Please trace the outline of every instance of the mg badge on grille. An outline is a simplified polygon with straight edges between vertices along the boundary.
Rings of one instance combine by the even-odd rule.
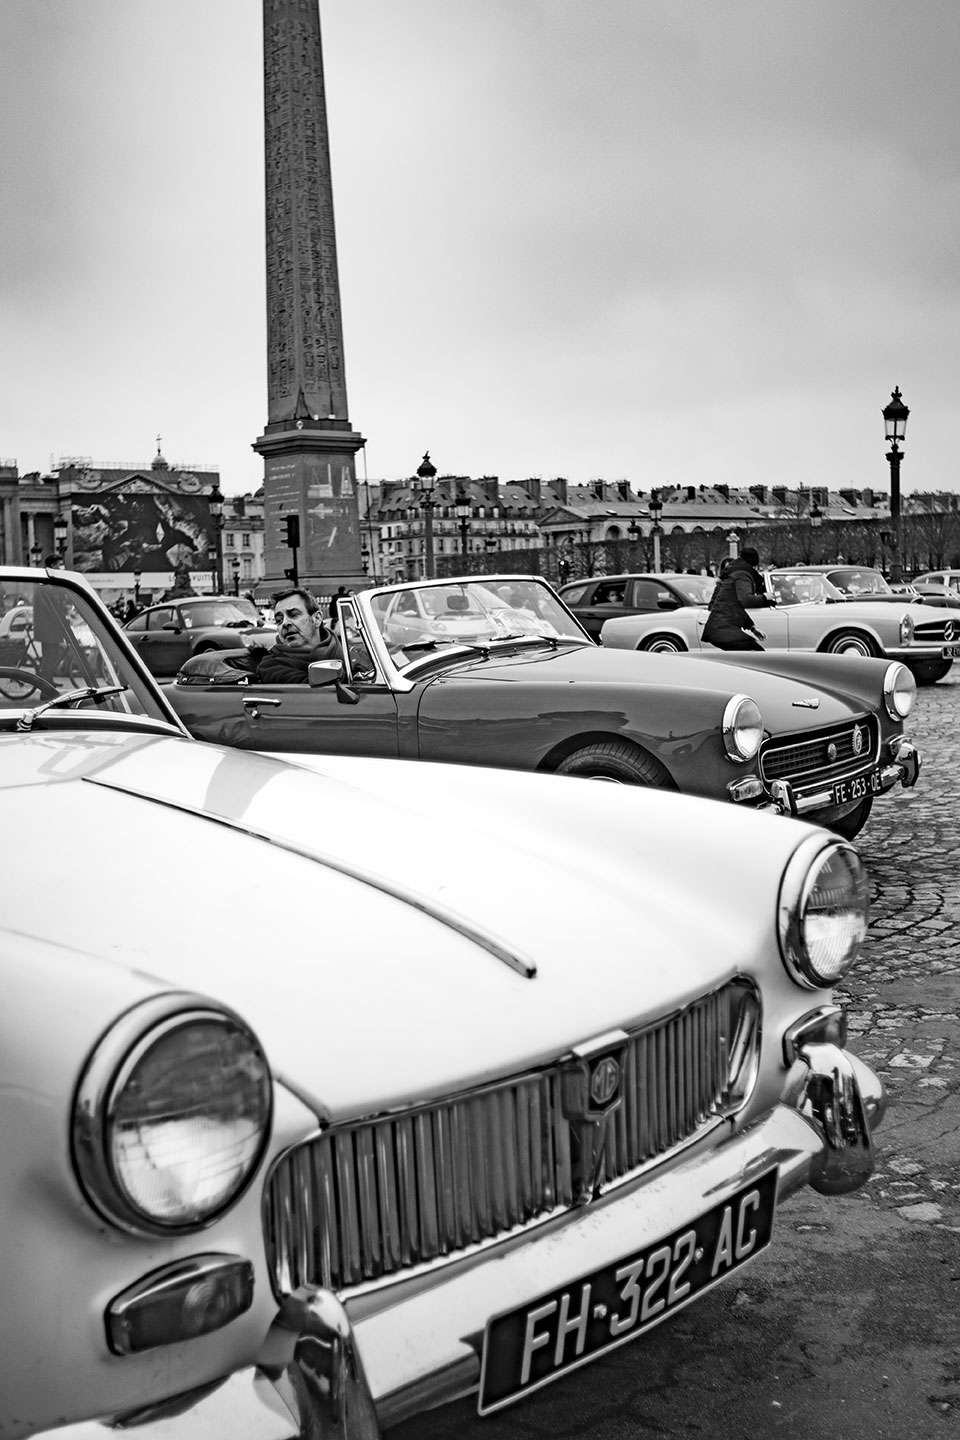
[[[836,762],[838,755],[837,745],[832,741],[828,743],[826,751],[828,762],[832,764]]]
[[[595,1064],[590,1081],[590,1096],[595,1105],[601,1109],[605,1108],[615,1100],[620,1084],[621,1068],[618,1060],[611,1056],[605,1056]]]
[[[864,733],[862,727],[855,725],[852,734],[852,744],[854,755],[860,755],[863,749],[864,741]]]
[[[608,1116],[621,1104],[627,1037],[624,1032],[616,1030],[574,1049],[571,1060],[563,1065],[561,1073],[561,1096],[562,1112],[570,1127],[574,1198],[576,1204],[583,1205],[593,1199],[599,1183],[606,1138]]]

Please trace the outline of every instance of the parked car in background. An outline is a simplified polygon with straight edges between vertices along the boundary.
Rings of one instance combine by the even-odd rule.
[[[818,574],[823,576],[835,590],[839,591],[841,598],[862,601],[883,601],[896,603],[897,595],[903,593],[894,590],[880,570],[874,567],[845,564],[822,564],[791,567],[776,567],[769,572],[772,583],[776,584],[776,577],[806,574]]]
[[[545,582],[533,577],[489,576],[369,589],[339,602],[340,621],[350,636],[346,660],[313,664],[310,685],[263,685],[256,680],[248,650],[196,657],[185,664],[166,694],[195,737],[267,752],[364,754],[553,772],[682,791],[756,808],[769,807],[831,825],[849,838],[865,824],[874,798],[898,784],[913,785],[919,761],[903,730],[914,699],[914,681],[902,665],[859,665],[833,657],[780,656],[759,666],[693,661],[666,664],[657,656],[624,655],[595,645]]]
[[[708,603],[716,582],[714,577],[676,572],[661,573],[627,574],[586,578],[560,586],[557,593],[593,639],[598,639],[605,620],[636,613],[660,613],[677,609],[684,605]]]
[[[217,1437],[376,1436],[425,1408],[475,1392],[481,1413],[495,1411],[648,1329],[737,1272],[772,1241],[778,1206],[803,1185],[834,1198],[868,1180],[885,1096],[877,1076],[846,1047],[846,1019],[832,992],[852,966],[866,930],[867,880],[855,850],[822,830],[682,797],[496,770],[303,756],[296,764],[191,741],[134,649],[79,574],[0,569],[0,605],[14,588],[67,624],[74,608],[95,638],[91,683],[71,691],[51,683],[29,702],[0,697],[0,773],[5,831],[0,1028],[0,1268],[8,1301],[0,1315],[0,1428],[6,1440],[126,1431],[173,1440]],[[163,903],[145,903],[145,885],[162,876]]]
[[[960,606],[960,570],[943,569],[943,570],[926,572],[915,577],[912,584],[924,600],[929,601],[933,599],[942,604],[948,604],[952,606]]]
[[[766,652],[780,649],[899,660],[913,672],[918,684],[931,684],[944,677],[960,653],[960,619],[893,595],[881,605],[875,599],[846,597],[819,567],[778,568],[765,574],[765,585],[777,606],[763,610],[760,620]],[[634,616],[606,621],[601,632],[602,646],[662,652],[701,651],[715,658],[718,652],[701,638],[708,612],[705,605],[692,605],[667,614]]]
[[[250,602],[224,596],[183,598],[152,606],[142,611],[124,626],[129,639],[153,675],[161,677],[172,677],[189,656],[236,647],[241,634],[265,634],[268,630],[250,613],[257,608]]]
[[[822,574],[844,599],[888,603],[902,603],[904,599],[937,605],[960,606],[960,595],[953,597],[940,586],[931,587],[926,584],[924,576],[912,581],[904,580],[894,583],[888,581],[880,570],[872,567],[845,565],[839,566],[817,565],[773,569],[770,576],[796,576],[812,572]]]

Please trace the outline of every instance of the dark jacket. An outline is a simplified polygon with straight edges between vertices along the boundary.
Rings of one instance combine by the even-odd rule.
[[[278,641],[271,649],[262,650],[250,646],[250,652],[255,662],[257,681],[269,684],[308,683],[308,666],[318,660],[342,659],[342,651],[339,640],[332,632],[325,629],[321,633],[323,638],[310,650],[285,646]]]
[[[761,574],[740,557],[726,563],[709,602],[710,613],[704,631],[704,637],[708,639],[710,630],[725,629],[754,629],[754,620],[748,612],[771,604],[764,592]]]

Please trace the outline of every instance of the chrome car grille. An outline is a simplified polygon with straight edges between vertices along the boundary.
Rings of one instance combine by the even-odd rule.
[[[779,738],[760,749],[760,775],[766,783],[779,779],[788,779],[797,784],[813,783],[857,772],[877,763],[879,751],[879,728],[876,716],[869,716],[855,722],[849,721],[790,739]]]
[[[960,637],[960,621],[948,611],[941,613],[940,618],[930,622],[917,623],[914,628],[914,643],[930,644],[935,643],[939,644],[956,642]]]
[[[577,1136],[560,1103],[566,1056],[549,1067],[426,1106],[324,1131],[282,1156],[268,1179],[264,1215],[267,1250],[275,1293],[285,1295],[304,1284],[339,1289],[387,1276],[519,1230],[575,1202]],[[605,1148],[597,1177],[602,1184],[619,1178],[696,1136],[717,1114],[737,1108],[752,1081],[759,1044],[759,1003],[752,985],[736,980],[656,1025],[628,1035],[622,1104],[605,1119]]]

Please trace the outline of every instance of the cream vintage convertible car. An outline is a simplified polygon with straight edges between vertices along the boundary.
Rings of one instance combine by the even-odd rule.
[[[768,593],[777,603],[758,616],[766,650],[807,651],[865,657],[885,657],[906,664],[920,685],[932,684],[945,677],[960,654],[960,617],[921,602],[887,595],[889,603],[878,604],[875,593],[871,599],[846,593],[833,584],[825,567],[797,567],[768,572],[764,578]],[[702,602],[660,612],[627,615],[604,621],[599,638],[604,647],[665,653],[695,651],[714,656],[718,652],[701,637],[709,609]]]
[[[0,1434],[92,1440],[126,1428],[146,1440],[220,1436],[373,1440],[391,1423],[473,1391],[482,1414],[529,1396],[567,1370],[643,1334],[775,1243],[778,1206],[801,1185],[840,1195],[867,1180],[884,1097],[878,1078],[846,1048],[845,1017],[831,990],[852,965],[866,930],[866,879],[855,849],[822,829],[689,797],[567,778],[376,759],[309,757],[287,761],[190,740],[132,647],[79,575],[0,570],[0,610],[28,602],[59,635],[64,668],[45,681],[21,668],[0,691],[0,774],[4,819],[0,1065]],[[76,644],[75,613],[95,637],[95,655]],[[751,853],[749,897],[737,883],[743,850]]]

